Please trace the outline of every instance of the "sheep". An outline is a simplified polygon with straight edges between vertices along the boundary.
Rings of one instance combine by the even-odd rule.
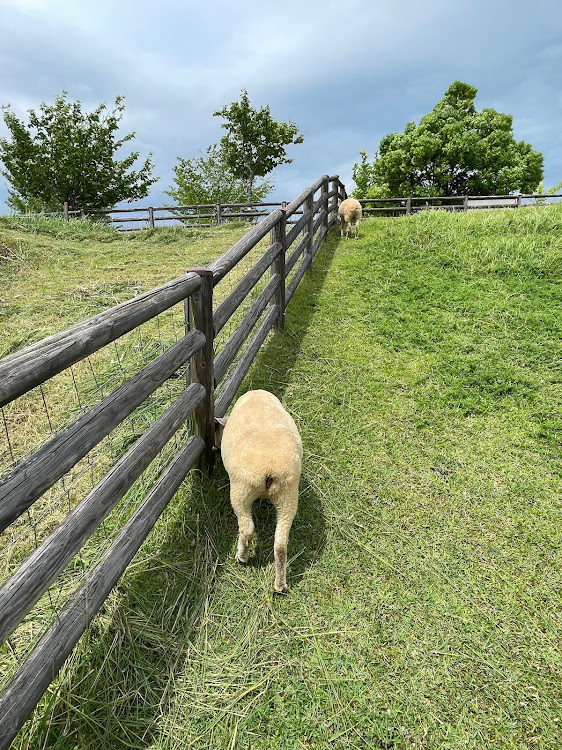
[[[358,239],[359,230],[359,226],[362,216],[362,208],[360,203],[357,199],[351,198],[347,198],[339,206],[338,214],[340,219],[341,237],[344,237],[344,224],[347,224],[347,228],[345,233],[345,237],[351,237],[351,228],[353,221],[355,224],[355,238]]]
[[[254,525],[252,517],[252,504],[258,498],[268,498],[275,508],[277,517],[274,544],[275,576],[274,591],[280,595],[288,592],[286,577],[288,536],[297,510],[302,460],[302,441],[295,423],[292,418],[273,394],[264,390],[254,390],[246,393],[238,399],[228,419],[217,419],[216,442],[221,452],[223,463],[230,479],[230,500],[238,520],[239,534],[235,558],[238,563],[247,563],[249,558],[249,548],[254,535]]]

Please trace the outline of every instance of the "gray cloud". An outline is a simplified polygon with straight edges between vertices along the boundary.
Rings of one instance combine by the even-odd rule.
[[[562,4],[557,0],[544,0],[531,6],[526,0],[474,0],[469,4],[448,0],[403,0],[399,6],[363,0],[345,2],[289,0],[273,7],[257,0],[242,0],[234,5],[223,0],[209,4],[164,0],[159,3],[99,0],[76,3],[71,0],[0,0],[3,34],[0,103],[9,103],[19,116],[64,90],[89,109],[104,101],[110,105],[118,93],[127,96],[123,131],[136,131],[135,148],[144,156],[151,150],[160,180],[145,203],[163,203],[177,156],[191,157],[221,137],[220,120],[211,113],[239,96],[241,87],[247,87],[253,106],[269,105],[276,120],[294,120],[306,136],[304,144],[289,150],[294,162],[275,171],[276,197],[290,199],[324,172],[339,173],[348,184],[360,148],[373,156],[382,135],[403,129],[407,121],[417,121],[437,103],[452,80],[460,79],[478,87],[477,108],[490,106],[513,115],[515,136],[529,141],[545,155],[545,181],[548,186],[562,179],[561,129],[562,97],[558,80],[562,62]],[[0,185],[0,202],[6,198],[6,187]]]

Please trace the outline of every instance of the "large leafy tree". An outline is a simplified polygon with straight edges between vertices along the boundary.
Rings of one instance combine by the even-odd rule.
[[[251,201],[254,182],[257,177],[264,177],[279,165],[293,162],[287,156],[285,146],[292,144],[299,144],[303,142],[303,137],[296,125],[291,122],[284,123],[275,121],[271,116],[269,106],[263,107],[258,110],[251,107],[247,91],[242,89],[240,100],[224,106],[221,110],[214,112],[214,116],[224,117],[225,121],[221,126],[228,132],[221,140],[221,147],[224,152],[226,161],[233,175],[244,182],[247,201]]]
[[[477,112],[474,104],[477,88],[456,80],[447,90],[443,99],[437,103],[433,110],[422,118],[418,126],[411,122],[407,124],[403,133],[390,133],[381,140],[375,162],[369,165],[365,152],[361,152],[362,161],[354,166],[354,178],[358,187],[354,194],[359,197],[405,196],[409,195],[428,196],[485,195],[533,192],[543,177],[543,156],[524,141],[515,141],[512,129],[513,117],[490,108]]]
[[[10,185],[8,204],[16,210],[59,210],[66,200],[72,208],[108,208],[121,201],[131,201],[147,196],[151,185],[158,181],[152,175],[151,153],[137,171],[132,169],[140,153],[134,152],[120,160],[115,158],[116,152],[125,144],[134,138],[134,132],[119,138],[117,133],[124,111],[124,97],[118,96],[111,110],[103,103],[90,113],[83,111],[81,102],[69,102],[64,91],[52,105],[42,103],[38,112],[29,109],[29,121],[26,125],[7,107],[2,115],[12,138],[0,138],[0,158],[4,166],[2,173]]]
[[[225,153],[217,144],[208,147],[205,155],[195,158],[185,159],[178,156],[178,162],[174,167],[174,186],[165,192],[178,204],[185,205],[190,205],[224,203],[241,203],[247,199],[246,186],[242,180],[233,174],[226,160]],[[273,184],[267,180],[259,184],[255,184],[252,189],[251,201],[260,202],[273,188]]]

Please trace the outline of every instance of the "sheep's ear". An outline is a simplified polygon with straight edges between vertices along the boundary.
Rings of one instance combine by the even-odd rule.
[[[217,449],[220,449],[222,440],[223,431],[227,421],[227,418],[223,418],[215,417],[215,445]]]

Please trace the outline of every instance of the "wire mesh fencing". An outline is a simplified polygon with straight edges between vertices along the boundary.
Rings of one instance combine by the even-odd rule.
[[[183,302],[173,306],[14,400],[0,409],[0,477],[5,478],[77,421],[181,339],[186,334],[186,320]],[[4,584],[33,550],[37,550],[67,516],[94,488],[128,450],[175,401],[189,383],[189,362],[181,367],[116,426],[0,534],[0,585]],[[95,564],[103,557],[119,530],[189,436],[190,427],[185,423],[157,454],[143,474],[132,486],[41,597],[32,610],[9,636],[0,652],[0,689],[4,686],[18,666],[52,623],[68,598]]]

